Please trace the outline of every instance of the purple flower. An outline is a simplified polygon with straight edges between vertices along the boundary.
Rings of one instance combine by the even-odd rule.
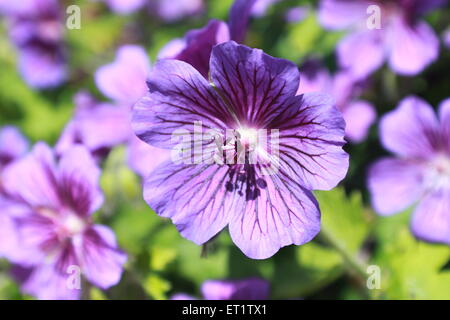
[[[349,29],[353,31],[338,44],[337,52],[341,68],[348,68],[357,78],[364,78],[376,70],[387,60],[391,69],[402,75],[414,75],[420,72],[437,58],[439,49],[439,40],[429,25],[420,19],[428,11],[444,4],[447,0],[434,0],[430,1],[416,0],[398,0],[392,1],[372,0],[321,0],[319,11],[319,20],[323,26],[329,29]],[[370,29],[371,15],[367,13],[370,5],[377,5],[381,10],[381,23],[380,28]]]
[[[173,138],[174,130],[189,140],[188,145],[193,141],[202,147],[202,153],[193,152],[194,164],[167,161],[154,170],[145,183],[144,198],[160,216],[171,218],[183,237],[202,245],[228,225],[233,242],[250,258],[264,259],[273,255],[284,245],[308,243],[320,230],[320,211],[311,189],[332,189],[346,174],[348,166],[348,156],[342,149],[345,123],[328,95],[316,94],[295,95],[299,85],[299,71],[294,63],[266,55],[261,50],[249,48],[231,41],[213,47],[210,64],[210,84],[192,65],[176,60],[161,60],[154,67],[148,80],[150,92],[135,105],[132,124],[138,137],[153,146],[169,149],[178,143]],[[234,152],[238,147],[252,148],[256,142],[265,140],[258,134],[265,128],[270,134],[264,147],[253,149],[252,157],[246,152]],[[199,121],[202,125],[203,139],[199,141],[195,127]],[[244,160],[233,164],[229,161],[237,158]]]
[[[370,103],[363,100],[357,99],[365,85],[362,81],[356,81],[347,71],[340,71],[332,77],[327,70],[322,67],[316,60],[310,60],[305,63],[301,69],[303,76],[298,90],[298,94],[312,92],[323,92],[331,94],[335,99],[337,108],[342,112],[346,125],[346,136],[348,140],[354,143],[358,143],[364,140],[368,134],[368,130],[376,118],[376,112],[374,106]]]
[[[411,227],[413,232],[418,238],[428,241],[445,243],[450,244],[450,213],[448,209],[450,205],[450,99],[443,101],[439,108],[439,121],[431,106],[419,98],[411,96],[402,100],[397,108],[384,116],[381,121],[380,128],[381,140],[385,148],[394,153],[397,157],[387,157],[380,160],[373,165],[369,171],[368,186],[371,193],[373,206],[380,215],[391,215],[417,204],[412,217]]]
[[[57,164],[52,149],[42,143],[38,143],[30,154],[8,166],[2,174],[6,195],[18,204],[12,209],[24,211],[18,219],[18,231],[21,241],[20,246],[27,252],[27,256],[21,259],[20,263],[30,269],[30,274],[24,280],[22,287],[25,292],[41,299],[75,299],[80,297],[80,290],[69,286],[71,271],[79,269],[84,277],[93,284],[103,289],[107,289],[119,282],[126,259],[126,255],[118,249],[114,234],[108,227],[93,224],[92,213],[99,209],[104,199],[98,184],[100,171],[87,150],[81,146],[75,146],[63,154]]]
[[[9,34],[18,51],[18,67],[21,74],[25,81],[31,86],[37,88],[48,88],[57,86],[66,80],[67,76],[67,68],[65,62],[65,56],[62,44],[63,26],[61,20],[61,16],[58,1],[52,0],[28,0],[26,1],[20,1],[20,5],[16,3],[18,1],[11,1],[0,4],[0,11],[6,15]]]
[[[201,290],[204,300],[266,300],[269,298],[269,292],[270,286],[268,282],[259,278],[248,278],[250,279],[236,280],[209,280],[203,283]],[[181,293],[173,296],[171,300],[195,300],[195,298],[185,294]]]

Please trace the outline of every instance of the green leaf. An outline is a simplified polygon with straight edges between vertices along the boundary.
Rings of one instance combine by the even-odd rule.
[[[170,282],[160,276],[156,274],[151,274],[145,279],[144,284],[144,288],[147,293],[148,294],[155,299],[160,300],[164,300],[168,298],[167,295],[171,288],[171,286]]]
[[[321,234],[335,245],[352,255],[358,253],[369,233],[371,226],[372,214],[367,210],[364,207],[360,192],[354,192],[348,198],[343,188],[336,188],[330,191],[319,191],[315,193],[320,205],[322,216],[322,221]]]
[[[423,242],[416,239],[411,234],[407,225],[403,225],[394,233],[390,233],[391,236],[389,241],[381,241],[376,256],[375,263],[379,265],[381,269],[383,280],[382,282],[385,287],[386,298],[393,299],[450,299],[450,271],[441,271],[450,258],[450,249],[447,245],[432,244]],[[387,223],[391,220],[399,219],[396,217],[379,218]]]

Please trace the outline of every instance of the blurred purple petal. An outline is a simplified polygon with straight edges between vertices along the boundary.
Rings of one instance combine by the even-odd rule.
[[[359,143],[365,139],[367,135],[369,127],[373,124],[376,118],[376,113],[373,105],[367,102],[359,100],[349,103],[343,111],[343,116],[346,123],[346,136],[351,141],[355,143]]]
[[[407,24],[402,20],[398,19],[392,24],[390,38],[391,42],[389,58],[390,67],[399,74],[408,75],[415,75],[421,71],[438,57],[439,49],[439,39],[429,25],[424,22],[420,22],[413,26]]]
[[[170,154],[169,150],[153,147],[142,141],[134,135],[133,135],[128,145],[128,164],[132,170],[139,174],[142,177],[146,177],[160,164],[170,158]]]
[[[231,39],[239,43],[244,41],[247,31],[249,19],[251,13],[255,4],[260,1],[267,1],[265,0],[235,0],[230,10],[229,24]]]
[[[147,93],[146,80],[151,67],[146,52],[142,47],[133,45],[125,45],[118,49],[115,62],[99,68],[96,72],[95,77],[96,85],[103,94],[109,98],[117,102],[131,105]]]
[[[155,2],[150,4],[152,13],[154,10],[160,18],[167,22],[174,22],[189,16],[193,16],[199,14],[203,11],[204,7],[203,0],[155,0]]]
[[[132,134],[130,123],[130,107],[116,106],[111,104],[98,102],[89,94],[85,92],[80,92],[75,97],[75,101],[76,107],[73,119],[68,123],[56,145],[56,149],[59,154],[64,152],[76,144],[83,144],[94,154],[100,153],[105,149],[109,149],[120,144],[126,143]]]
[[[102,0],[107,3],[110,8],[115,12],[119,14],[123,14],[124,15],[132,13],[137,10],[141,8],[146,4],[147,0],[125,0],[127,1],[121,0]]]
[[[411,226],[412,231],[416,237],[426,241],[444,243],[450,245],[450,210],[449,212],[450,204],[450,192],[448,189],[431,193],[425,196],[415,210],[412,217]]]
[[[255,278],[249,278],[251,279],[235,280],[209,280],[204,282],[201,289],[203,296],[206,300],[266,300],[269,296],[269,283],[263,279]]]
[[[79,259],[82,266],[83,265],[84,274],[90,282],[103,289],[106,289],[117,284],[120,280],[123,270],[123,266],[127,259],[126,254],[117,249],[117,245],[114,233],[109,228],[105,226],[96,225],[85,232],[81,246]]]
[[[61,204],[54,176],[55,166],[54,157],[51,149],[43,143],[39,143],[34,147],[32,152],[20,160],[15,162],[9,166],[3,171],[2,180],[5,190],[12,198],[22,200],[34,206],[51,207]]]
[[[403,99],[400,103],[397,109],[388,113],[382,118],[380,126],[380,132],[381,140],[385,148],[399,156],[412,158],[417,157],[426,159],[434,156],[441,142],[438,131],[439,125],[433,110],[431,106],[421,99],[413,96],[410,96]]]
[[[377,69],[383,64],[385,57],[385,53],[382,44],[384,35],[378,30],[371,30],[369,31],[364,31],[347,35],[338,45],[337,50],[338,58],[340,66],[345,69],[348,69],[356,78],[361,79],[365,78]]]
[[[321,0],[319,7],[318,18],[321,24],[328,29],[340,29],[349,27],[362,20],[366,21],[367,17],[366,10],[371,3],[370,1],[360,0]]]
[[[25,138],[16,127],[9,126],[0,127],[0,170],[6,165],[20,157],[25,154],[28,149],[28,142]]]
[[[189,63],[195,68],[207,79],[209,71],[209,62],[212,50],[214,46],[221,43],[229,40],[230,38],[228,27],[224,22],[216,20],[210,20],[207,26],[201,29],[193,30],[189,31],[183,40],[185,46],[181,47],[181,42],[170,42],[168,47],[163,48],[163,56],[183,61]],[[171,51],[176,54],[173,56],[167,56]],[[176,48],[181,49],[179,52],[174,52]]]
[[[31,45],[21,48],[19,51],[19,70],[25,81],[31,86],[37,88],[46,88],[58,86],[67,79],[68,73],[63,54],[60,49],[52,46]]]
[[[377,213],[384,215],[394,214],[406,209],[414,203],[419,200],[422,194],[422,186],[424,171],[424,167],[422,163],[411,160],[401,160],[393,158],[385,158],[375,163],[370,169],[368,177],[368,187],[372,197],[372,204]]]

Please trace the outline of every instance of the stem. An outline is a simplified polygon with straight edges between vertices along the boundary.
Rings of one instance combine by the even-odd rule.
[[[330,245],[340,254],[344,261],[348,271],[357,277],[359,283],[363,289],[368,298],[374,299],[378,299],[381,295],[380,290],[368,290],[366,283],[368,275],[367,272],[368,265],[363,261],[355,255],[349,252],[346,247],[340,243],[332,234],[323,229],[322,228],[320,236],[323,240]]]

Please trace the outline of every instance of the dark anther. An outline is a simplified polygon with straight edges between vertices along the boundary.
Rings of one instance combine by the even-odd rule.
[[[225,186],[226,187],[226,191],[231,192],[234,190],[234,186],[233,183],[232,183],[229,181],[228,181]]]
[[[262,189],[265,189],[267,187],[267,183],[264,179],[260,178],[258,178],[256,182],[257,186]]]

